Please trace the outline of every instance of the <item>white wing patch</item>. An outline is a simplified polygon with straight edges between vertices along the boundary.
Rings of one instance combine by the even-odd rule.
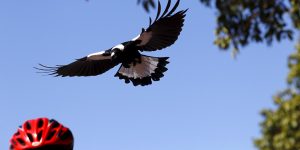
[[[130,68],[128,68],[122,67],[119,71],[119,73],[130,78],[134,78],[135,79],[147,77],[151,76],[152,73],[155,73],[155,69],[156,69],[159,62],[159,59],[154,57],[148,57],[142,56],[141,60],[142,59],[140,64],[135,64],[137,65],[130,64]]]
[[[145,45],[149,42],[152,37],[152,32],[146,32],[148,31],[144,32],[133,39],[132,40],[132,41],[141,40],[141,43],[136,46],[141,46]]]
[[[111,49],[120,49],[122,52],[124,50],[125,46],[122,44],[118,44],[120,45],[117,45]]]
[[[131,41],[135,41],[140,37],[140,33],[139,35],[132,39]]]
[[[108,56],[104,56],[102,55],[106,52],[105,51],[101,51],[99,52],[98,52],[90,54],[87,56],[88,60],[100,60],[109,59],[112,57]]]

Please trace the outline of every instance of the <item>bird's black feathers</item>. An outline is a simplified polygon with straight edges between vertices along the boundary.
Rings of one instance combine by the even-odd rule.
[[[99,75],[105,72],[119,64],[122,64],[115,76],[120,79],[124,79],[126,84],[132,82],[135,87],[139,85],[143,86],[152,84],[152,81],[159,81],[167,70],[166,66],[169,62],[167,61],[168,57],[153,57],[140,54],[140,51],[152,51],[159,50],[171,46],[178,38],[183,27],[186,10],[182,10],[175,13],[176,10],[181,0],[178,0],[171,9],[171,0],[168,0],[167,4],[163,12],[159,0],[158,3],[158,10],[155,18],[152,23],[151,16],[149,19],[149,27],[146,29],[142,28],[142,32],[135,38],[129,41],[124,42],[105,51],[102,51],[90,54],[85,57],[78,59],[71,63],[66,65],[59,65],[52,67],[40,64],[35,69],[39,70],[39,72],[58,77],[91,76]]]
[[[169,46],[173,44],[177,40],[180,33],[184,24],[184,20],[185,14],[187,10],[183,10],[173,14],[179,5],[180,1],[181,0],[178,0],[174,6],[171,11],[169,11],[171,4],[171,0],[168,0],[167,6],[166,7],[162,15],[161,14],[161,5],[159,1],[158,4],[158,11],[155,19],[153,23],[151,17],[149,26],[146,30],[146,31],[141,34],[136,40],[140,40],[141,42],[140,47],[141,47],[140,51],[151,51],[160,50]]]
[[[41,71],[43,72],[41,73],[46,73],[50,75],[65,77],[70,76],[68,77],[81,76],[95,76],[103,73],[107,71],[117,65],[119,63],[111,62],[113,61],[109,59],[101,60],[87,60],[87,57],[83,57],[85,58],[78,59],[75,61],[67,65],[58,65],[54,67],[44,66],[46,65],[39,64],[41,68],[35,68]]]

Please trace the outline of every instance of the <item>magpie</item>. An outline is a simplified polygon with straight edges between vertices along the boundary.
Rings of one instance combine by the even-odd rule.
[[[123,79],[127,83],[133,82],[134,87],[139,85],[143,86],[152,84],[152,81],[159,81],[167,70],[166,66],[168,63],[168,57],[154,57],[141,54],[144,51],[152,51],[161,50],[174,44],[183,28],[186,13],[188,9],[175,12],[181,0],[178,0],[170,11],[171,0],[168,0],[165,10],[162,13],[160,1],[158,1],[158,8],[156,17],[153,22],[150,16],[149,18],[149,27],[146,29],[142,28],[142,32],[136,37],[129,41],[124,42],[109,49],[102,51],[90,54],[71,63],[66,65],[58,65],[51,67],[39,63],[39,67],[35,67],[41,73],[45,73],[49,75],[65,77],[84,76],[95,76],[103,73],[120,64],[121,64],[115,76],[122,80]]]

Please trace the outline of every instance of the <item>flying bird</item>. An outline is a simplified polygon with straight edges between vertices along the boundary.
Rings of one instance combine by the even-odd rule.
[[[58,65],[51,67],[45,65],[39,64],[41,66],[35,68],[41,71],[40,72],[55,76],[67,77],[82,76],[95,76],[103,73],[120,64],[120,67],[114,77],[125,80],[125,84],[132,82],[135,87],[139,85],[143,86],[152,84],[152,81],[159,81],[164,76],[164,72],[168,70],[166,66],[168,63],[168,57],[154,57],[141,54],[144,51],[152,51],[161,50],[174,44],[181,32],[183,27],[187,9],[175,12],[181,0],[178,0],[170,11],[171,0],[168,0],[167,5],[163,13],[161,10],[161,5],[159,0],[158,3],[158,9],[156,17],[153,22],[150,16],[149,21],[149,27],[146,29],[142,28],[142,32],[136,37],[129,41],[124,42],[113,47],[107,50],[102,51],[90,54],[71,63],[66,65]]]

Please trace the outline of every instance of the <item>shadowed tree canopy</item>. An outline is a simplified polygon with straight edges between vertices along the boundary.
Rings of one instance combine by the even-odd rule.
[[[208,7],[213,8],[217,11],[217,18],[216,37],[215,44],[222,49],[226,50],[232,47],[236,52],[242,47],[246,46],[252,42],[257,43],[264,42],[270,45],[275,41],[279,42],[284,39],[293,40],[293,33],[295,32],[295,28],[300,28],[300,1],[298,0],[227,0],[200,0],[198,1]],[[144,7],[146,11],[149,11],[149,8],[156,8],[156,0],[138,0],[138,4],[140,4]]]

